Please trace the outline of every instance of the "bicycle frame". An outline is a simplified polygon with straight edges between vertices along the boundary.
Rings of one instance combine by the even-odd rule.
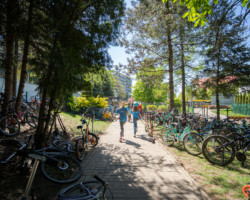
[[[189,125],[184,129],[182,133],[177,133],[177,128],[176,130],[173,126],[169,125],[164,125],[164,127],[166,127],[170,128],[170,129],[174,134],[175,138],[179,141],[182,141],[184,137],[186,134],[190,134],[191,132],[190,126]],[[168,134],[167,132],[166,134]]]

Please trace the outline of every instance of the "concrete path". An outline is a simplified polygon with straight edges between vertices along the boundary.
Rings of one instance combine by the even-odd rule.
[[[144,131],[144,126],[140,120],[138,124],[138,129],[137,138],[133,138],[133,124],[127,122],[125,125],[125,135],[123,143],[119,143],[119,134],[120,128],[118,120],[117,122],[113,122],[106,132],[101,138],[100,143],[93,151],[88,154],[87,158],[83,162],[83,175],[81,179],[83,181],[93,180],[92,175],[96,173],[108,182],[113,193],[115,200],[123,200],[127,199],[136,200],[159,200],[165,199],[170,200],[209,200],[208,196],[196,185],[194,181],[189,175],[177,162],[169,152],[167,152],[163,145],[158,141],[154,144],[150,142],[149,137]]]
[[[207,114],[207,110],[206,110],[204,115],[206,118],[208,114],[208,116],[209,117],[217,117],[217,114],[213,113],[210,109],[208,109],[208,113]],[[202,115],[203,115],[202,110],[201,108],[195,108],[194,110],[194,114],[195,113]],[[220,114],[220,119],[225,119],[228,117],[225,115]]]

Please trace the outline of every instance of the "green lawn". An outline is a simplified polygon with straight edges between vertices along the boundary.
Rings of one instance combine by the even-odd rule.
[[[231,109],[230,111],[229,109],[228,114],[230,116],[244,116],[249,117],[249,116],[241,114],[236,113],[232,113]],[[221,115],[227,115],[227,109],[221,109],[220,112]],[[214,113],[217,114],[217,111],[215,110],[210,110]]]
[[[81,133],[79,129],[76,128],[78,127],[76,126],[81,125],[81,116],[79,115],[74,115],[76,114],[62,112],[60,115],[66,128],[70,133],[74,133],[76,135],[80,135]],[[103,133],[107,129],[110,124],[110,122],[106,121],[94,121],[94,127],[93,125],[94,131],[94,133]],[[92,133],[92,122],[91,121],[89,125],[89,129]]]
[[[245,200],[242,191],[242,187],[246,184],[250,182],[250,152],[248,152],[246,164],[248,166],[245,168],[242,167],[240,162],[236,158],[232,163],[225,167],[221,167],[213,165],[206,161],[203,155],[197,156],[193,156],[187,153],[184,149],[183,144],[177,143],[170,147],[165,145],[166,148],[176,159],[191,175],[199,184],[209,195],[211,199],[218,200]],[[160,129],[157,127],[156,135],[160,133]],[[160,137],[158,140],[161,141]]]

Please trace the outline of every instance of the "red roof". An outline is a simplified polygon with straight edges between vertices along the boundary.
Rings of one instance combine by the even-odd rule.
[[[199,87],[204,87],[204,83],[208,82],[213,83],[211,82],[215,81],[216,78],[215,77],[211,77],[209,78],[205,78],[197,79],[193,81],[195,84],[201,86]],[[235,76],[227,76],[223,79],[219,80],[219,82],[229,83],[238,78]]]

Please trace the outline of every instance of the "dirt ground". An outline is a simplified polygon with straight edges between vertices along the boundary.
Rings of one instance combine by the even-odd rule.
[[[23,168],[23,166],[20,166],[18,158],[14,157],[9,164],[0,164],[0,189],[1,187],[0,194],[0,200],[16,200],[24,194],[26,186],[27,185],[29,176],[30,176],[31,168]],[[53,199],[60,190],[69,184],[58,184],[52,183],[45,178],[41,172],[40,167],[38,168],[31,191],[35,195],[37,200],[43,200],[45,199],[49,200]],[[21,132],[18,136],[9,138],[1,136],[1,139],[16,139],[23,140],[24,137],[30,134],[34,134],[34,129],[30,129],[29,126],[22,126]],[[6,157],[1,151],[1,158]],[[11,146],[10,149],[11,151]],[[6,150],[5,153],[6,155]]]

